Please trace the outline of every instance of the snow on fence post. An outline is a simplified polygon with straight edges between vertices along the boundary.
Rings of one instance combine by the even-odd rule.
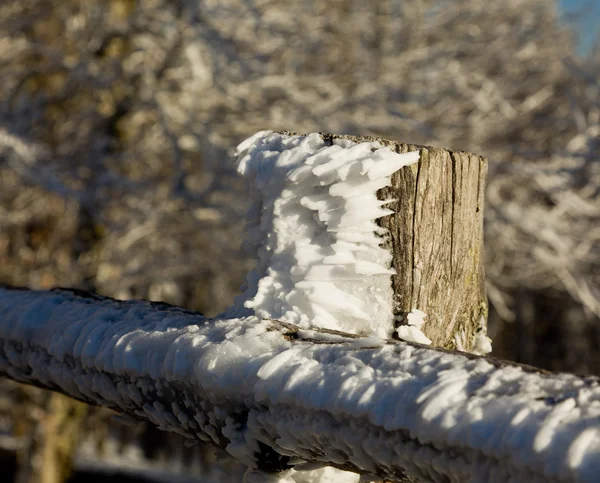
[[[487,352],[481,266],[481,201],[485,161],[473,155],[401,145],[333,136],[261,132],[238,147],[238,170],[251,180],[254,191],[246,229],[245,248],[255,255],[258,264],[247,276],[245,291],[225,313],[210,320],[197,313],[160,303],[116,300],[71,290],[36,291],[0,287],[0,374],[15,380],[58,391],[88,403],[102,405],[225,450],[249,466],[247,481],[265,481],[265,472],[277,473],[286,481],[318,481],[315,466],[326,465],[374,479],[398,481],[565,481],[594,481],[600,471],[600,385],[597,378],[552,373],[456,351],[430,347],[418,341]],[[395,254],[382,245],[383,230],[376,220],[391,215],[388,205],[393,198],[397,211],[387,222]],[[399,314],[407,325],[393,327]],[[406,278],[410,296],[400,286]],[[395,333],[406,341],[392,340]],[[408,266],[412,274],[399,273]],[[392,289],[390,276],[397,273]]]
[[[389,233],[387,242],[392,254],[392,265],[395,271],[392,278],[395,301],[396,325],[406,325],[408,314],[415,308],[427,314],[422,330],[431,341],[433,346],[468,351],[487,352],[487,298],[485,292],[483,257],[483,211],[487,164],[487,159],[472,153],[408,144],[379,138],[324,134],[327,143],[337,139],[346,139],[356,142],[377,142],[399,153],[419,151],[419,162],[393,173],[390,184],[377,191],[379,200],[396,200],[388,206],[395,212],[379,219],[377,223]]]

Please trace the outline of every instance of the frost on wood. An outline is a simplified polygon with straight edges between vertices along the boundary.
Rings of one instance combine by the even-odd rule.
[[[397,307],[397,315],[407,320],[407,315],[416,308],[428,315],[423,330],[434,346],[473,351],[479,335],[487,336],[487,303],[483,265],[483,200],[488,162],[484,158],[470,153],[384,141],[388,145],[400,153],[418,149],[420,154],[419,164],[395,172],[389,185],[378,191],[379,198],[393,198],[397,201],[390,206],[394,214],[381,218],[378,223],[389,232],[395,273],[392,278]]]
[[[248,275],[245,293],[221,316],[210,320],[196,313],[163,304],[125,302],[67,291],[35,292],[18,289],[0,289],[0,372],[16,380],[57,390],[87,402],[108,407],[224,449],[250,467],[246,480],[262,478],[260,471],[281,472],[286,479],[295,471],[329,465],[377,479],[439,481],[587,481],[600,471],[600,389],[597,380],[549,374],[484,359],[432,349],[413,341],[439,343],[449,337],[457,348],[489,350],[485,332],[463,333],[465,320],[482,317],[478,290],[472,300],[459,284],[478,287],[482,275],[479,269],[479,217],[474,216],[472,239],[453,224],[478,208],[482,161],[454,153],[438,178],[430,161],[442,156],[439,149],[414,147],[414,153],[402,154],[406,146],[319,135],[298,136],[264,131],[241,145],[238,151],[238,169],[250,179],[256,193],[246,229],[246,248],[257,256],[257,267]],[[394,319],[407,323],[395,332],[414,343],[385,341],[394,331]],[[407,193],[413,211],[398,211],[401,193]],[[477,180],[464,198],[458,180]],[[402,278],[407,278],[410,295],[398,300]],[[440,206],[442,223],[430,224]],[[457,261],[470,258],[467,271]],[[439,292],[446,282],[455,292]],[[474,177],[460,175],[462,169],[474,172]],[[437,266],[422,256],[443,261]],[[448,180],[457,184],[448,192]],[[386,206],[397,207],[392,216]]]
[[[218,445],[250,466],[264,470],[302,469],[303,464],[321,464],[397,481],[408,475],[419,481],[592,481],[600,471],[600,386],[597,379],[550,373],[404,342],[374,341],[370,347],[357,336],[318,329],[301,329],[294,325],[255,317],[206,319],[190,311],[148,302],[121,302],[98,297],[86,297],[66,291],[36,292],[17,289],[0,289],[0,372],[14,379],[63,392],[86,402],[103,405],[149,421],[162,428]]]
[[[380,213],[363,225],[369,231],[368,238],[372,239],[373,220],[379,228],[376,232],[385,235],[379,240],[391,255],[393,306],[396,325],[405,325],[410,312],[417,308],[427,314],[423,332],[433,345],[446,348],[474,351],[481,337],[486,337],[487,302],[483,266],[483,198],[488,163],[484,158],[470,153],[407,144],[378,138],[335,135],[328,134],[304,136],[282,133],[260,133],[240,146],[240,167],[255,189],[256,205],[262,203],[260,196],[270,199],[278,194],[289,194],[289,190],[269,191],[259,184],[277,163],[283,172],[296,169],[290,159],[311,158],[311,154],[303,153],[300,145],[323,151],[324,158],[313,163],[330,163],[329,154],[338,150],[336,157],[352,159],[348,152],[369,145],[374,149],[370,162],[375,162],[386,156],[388,164],[401,161],[403,155],[418,157],[418,163],[411,162],[404,168],[395,170],[389,178],[382,176],[376,197],[380,205],[371,197],[360,212],[368,216],[372,206],[380,206],[393,212]],[[296,193],[317,189],[308,182],[335,183],[319,176],[321,168],[314,170],[306,165],[303,175],[312,174],[303,182],[284,180],[285,184]],[[278,287],[270,287],[253,302],[255,309],[274,309],[263,295],[288,293]],[[306,216],[307,208],[300,206],[301,211],[292,210],[297,220],[308,224],[300,230],[315,230],[315,224]],[[272,211],[261,210],[263,229],[271,224]],[[390,332],[387,320],[371,325],[371,330]],[[387,285],[387,273],[368,280],[374,286],[378,281]],[[286,209],[277,216],[286,215],[279,224],[284,226],[292,220]],[[337,195],[324,200],[320,206],[341,201]],[[323,233],[331,221],[321,221],[316,233]],[[333,162],[329,172],[338,169],[341,175],[347,168]],[[254,229],[255,241],[262,238],[265,231]],[[291,278],[289,274],[276,273],[279,282]],[[312,240],[312,247],[322,247],[321,237]],[[297,207],[297,203],[279,200],[288,207]],[[256,176],[256,166],[265,171],[262,176]],[[346,315],[356,307],[347,303]],[[264,276],[264,270],[253,273],[255,277]],[[294,320],[300,317],[289,312],[289,306],[285,309]],[[361,186],[369,185],[367,178],[363,176]],[[355,173],[349,173],[355,181],[361,180]],[[256,220],[258,214],[255,210],[249,217]],[[248,154],[253,159],[248,170]],[[365,325],[358,320],[355,329]],[[247,245],[256,256],[257,249]],[[416,328],[399,330],[416,332]],[[349,205],[345,208],[351,211],[356,208]],[[271,249],[277,243],[270,239]],[[355,166],[365,161],[356,159]],[[318,259],[310,263],[323,263]]]
[[[243,306],[253,309],[256,315],[294,323],[304,328],[322,327],[389,338],[393,330],[393,295],[390,280],[394,271],[390,268],[391,252],[381,246],[386,230],[376,225],[376,219],[393,213],[387,206],[394,199],[378,200],[376,191],[390,184],[390,176],[402,167],[416,163],[420,152],[400,154],[374,141],[358,143],[345,139],[335,139],[330,145],[318,134],[291,136],[265,131],[253,136],[238,147],[238,171],[249,179],[254,193],[254,202],[248,214],[245,235],[245,247],[257,260],[257,266],[247,277],[248,288],[242,298]]]

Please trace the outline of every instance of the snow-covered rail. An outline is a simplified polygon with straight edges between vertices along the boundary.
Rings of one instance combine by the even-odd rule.
[[[552,373],[456,351],[430,348],[431,338],[482,352],[489,350],[483,315],[478,313],[477,298],[461,298],[448,289],[458,305],[444,307],[453,317],[425,323],[423,311],[400,312],[389,278],[399,266],[390,265],[393,256],[382,244],[383,230],[374,221],[391,213],[375,192],[389,185],[391,173],[422,161],[423,152],[400,154],[375,142],[325,141],[319,135],[299,136],[261,132],[239,147],[239,170],[254,182],[255,199],[248,218],[245,246],[257,259],[257,267],[247,275],[246,291],[225,313],[210,320],[197,313],[160,303],[116,300],[71,290],[38,291],[0,287],[0,374],[15,380],[55,390],[90,403],[105,406],[195,440],[205,441],[222,448],[249,466],[248,481],[265,481],[267,472],[283,479],[318,481],[315,468],[329,466],[363,475],[363,480],[484,482],[525,481],[594,482],[600,473],[600,384],[597,378]],[[482,276],[477,270],[463,273],[455,261],[479,258],[477,247],[466,238],[455,238],[454,220],[460,209],[480,213],[478,184],[471,202],[452,190],[451,218],[445,218],[438,236],[447,233],[466,245],[449,244],[449,270],[459,284]],[[418,290],[428,261],[416,261],[411,287]],[[450,179],[460,179],[459,170],[482,167],[454,158]],[[436,190],[425,174],[418,174],[423,197]],[[441,245],[422,243],[425,252],[435,257]],[[421,309],[436,307],[420,290]],[[451,273],[433,271],[430,276],[446,279]],[[464,306],[470,307],[462,323],[458,314]],[[437,336],[425,326],[437,323]],[[440,292],[437,278],[431,288]],[[412,247],[419,256],[419,242]]]
[[[600,387],[598,379],[550,373],[462,353],[452,353],[416,344],[338,333],[325,329],[301,329],[291,324],[255,317],[206,319],[199,314],[166,305],[139,301],[120,301],[63,290],[45,292],[0,288],[0,372],[9,378],[54,390],[143,419],[189,438],[212,442],[253,467],[271,471],[326,465],[400,482],[407,475],[419,481],[594,481],[600,471]]]

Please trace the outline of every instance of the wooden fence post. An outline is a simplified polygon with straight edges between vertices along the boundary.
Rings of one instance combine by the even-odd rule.
[[[356,142],[377,142],[399,153],[420,151],[419,163],[400,169],[392,175],[391,185],[378,191],[379,200],[396,200],[388,205],[395,213],[377,220],[379,225],[389,231],[387,243],[393,257],[392,266],[396,272],[392,277],[398,326],[405,323],[407,314],[415,307],[428,315],[422,330],[434,346],[452,350],[478,351],[478,344],[485,343],[487,332],[487,303],[483,259],[483,235],[484,196],[487,171],[487,159],[471,153],[403,143],[376,137],[322,134],[324,140],[346,139]],[[283,134],[294,135],[284,130]]]
[[[483,210],[487,160],[474,154],[449,151],[439,148],[420,147],[420,160],[418,164],[397,172],[392,176],[392,186],[382,189],[379,195],[381,199],[393,198],[399,200],[392,207],[395,213],[380,220],[381,225],[389,230],[393,249],[393,265],[397,273],[391,278],[400,313],[404,315],[415,307],[425,312],[429,319],[422,329],[434,346],[469,351],[476,349],[478,338],[487,334],[487,301],[485,290],[483,255]],[[401,153],[414,150],[416,146],[396,143],[397,151]]]

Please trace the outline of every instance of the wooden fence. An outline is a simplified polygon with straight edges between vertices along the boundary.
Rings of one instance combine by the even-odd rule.
[[[600,387],[598,378],[553,373],[469,353],[486,351],[485,317],[486,311],[481,258],[485,160],[477,156],[374,139],[324,135],[301,136],[290,133],[262,133],[239,148],[240,170],[255,181],[256,199],[247,234],[258,265],[248,277],[247,294],[222,315],[212,318],[167,304],[142,301],[121,301],[69,289],[38,291],[10,287],[0,288],[0,375],[59,392],[88,403],[104,406],[189,438],[215,444],[263,475],[331,466],[363,475],[363,480],[426,481],[596,481],[600,471]],[[348,262],[350,255],[376,257],[381,243],[390,256],[381,260],[394,268],[389,296],[393,313],[370,315],[371,296],[391,274],[364,259]],[[370,209],[369,198],[355,199],[369,187],[377,206],[392,205],[394,214],[380,213],[363,221],[359,215]],[[373,245],[371,238],[353,236],[378,218],[373,232],[390,235]],[[290,233],[289,219],[308,224],[307,232]],[[315,214],[305,218],[289,204],[290,200]],[[340,296],[343,303],[322,299],[323,293]],[[406,166],[389,173],[383,168],[406,162]],[[317,190],[293,197],[308,184]],[[351,246],[354,251],[328,250],[332,246]],[[332,205],[328,195],[343,198],[340,205]],[[305,233],[315,234],[307,249]],[[301,265],[308,249],[310,266]],[[314,263],[316,252],[326,257]],[[378,291],[372,300],[386,298]],[[399,154],[417,152],[416,158]]]

